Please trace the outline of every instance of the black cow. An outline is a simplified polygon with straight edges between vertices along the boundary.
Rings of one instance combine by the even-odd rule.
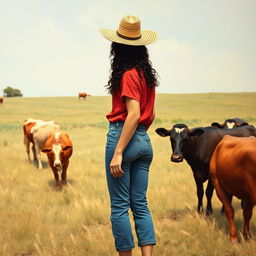
[[[211,179],[209,179],[209,164],[213,153],[215,148],[222,138],[226,134],[239,137],[256,136],[256,130],[253,126],[249,125],[244,126],[231,129],[219,129],[215,127],[203,127],[195,128],[190,130],[187,125],[183,124],[175,124],[171,130],[168,130],[164,128],[160,128],[156,129],[156,133],[163,137],[169,136],[170,137],[173,153],[171,157],[171,161],[176,162],[182,162],[184,157],[190,166],[193,172],[194,177],[197,188],[198,204],[197,210],[200,214],[203,210],[202,201],[204,193],[203,183],[208,180],[206,192],[207,201],[206,214],[208,215],[212,213],[212,207],[211,200],[214,188]]]
[[[226,128],[231,129],[237,127],[239,127],[245,125],[250,125],[245,120],[238,118],[233,118],[225,120],[223,124],[221,124],[217,122],[214,122],[210,125],[218,128]]]

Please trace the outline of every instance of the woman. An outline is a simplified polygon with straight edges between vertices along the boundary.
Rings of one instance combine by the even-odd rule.
[[[112,42],[110,55],[111,57],[111,73],[107,88],[112,97],[112,111],[106,116],[110,123],[106,147],[106,172],[111,204],[111,218],[113,235],[114,235],[116,248],[120,256],[131,255],[134,246],[134,242],[129,219],[128,210],[132,210],[135,223],[135,227],[139,245],[143,256],[152,256],[153,246],[156,242],[153,224],[151,215],[147,205],[146,195],[148,183],[148,173],[153,155],[151,143],[146,131],[154,120],[154,113],[155,88],[158,84],[156,71],[151,67],[151,63],[148,58],[148,53],[145,45],[152,43],[157,39],[156,33],[152,31],[140,31],[140,20],[134,16],[125,16],[121,21],[117,31],[104,29],[101,30],[102,35]]]

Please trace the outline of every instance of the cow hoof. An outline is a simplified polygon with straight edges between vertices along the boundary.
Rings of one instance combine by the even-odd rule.
[[[247,230],[243,230],[243,236],[245,240],[247,240],[251,239],[251,235],[249,231]]]
[[[203,211],[203,207],[198,207],[197,211],[199,215],[202,215]]]
[[[213,210],[206,210],[206,216],[212,216],[213,212]]]
[[[239,241],[237,237],[230,237],[230,242],[235,243],[233,244],[239,243]]]

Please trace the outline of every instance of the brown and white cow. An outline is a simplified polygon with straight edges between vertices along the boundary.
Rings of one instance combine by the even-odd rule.
[[[85,101],[87,96],[91,96],[91,95],[86,93],[81,92],[78,94],[78,98],[81,99],[85,99]]]
[[[1,95],[0,98],[0,104],[3,104],[4,99]]]
[[[24,121],[23,127],[24,135],[24,144],[25,144],[28,157],[29,161],[32,162],[30,156],[30,143],[32,143],[32,149],[34,157],[34,161],[37,160],[38,162],[38,168],[42,170],[41,156],[40,151],[44,146],[49,134],[53,132],[59,131],[60,128],[58,124],[57,125],[55,121],[50,121],[38,120],[30,118],[29,119]]]
[[[243,137],[241,138],[225,135],[221,141],[217,146],[210,161],[210,173],[212,181],[216,190],[217,195],[221,202],[223,203],[226,216],[229,222],[230,241],[237,241],[238,239],[236,228],[234,224],[234,210],[229,200],[229,196],[233,195],[244,201],[243,206],[243,213],[244,219],[243,234],[245,238],[250,238],[249,222],[252,216],[254,204],[256,206],[256,138],[252,136],[250,137]]]
[[[67,133],[60,132],[56,132],[54,133],[49,135],[49,136],[42,151],[42,152],[47,153],[48,161],[53,171],[56,183],[56,189],[59,190],[61,189],[61,185],[66,185],[66,174],[69,163],[69,159],[72,155],[73,149],[72,143]],[[58,171],[62,171],[61,176],[61,181],[63,182],[60,182],[59,177]]]
[[[30,118],[29,119],[24,121],[23,127],[24,137],[24,145],[25,145],[28,158],[29,162],[33,162],[32,161],[30,157],[30,143],[32,143],[32,150],[34,158],[34,162],[36,159],[35,150],[33,138],[33,134],[31,132],[31,128],[39,121],[43,121],[41,120],[37,120]]]

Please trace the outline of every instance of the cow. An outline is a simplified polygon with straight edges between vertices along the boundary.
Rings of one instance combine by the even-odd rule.
[[[204,182],[208,181],[206,192],[207,201],[206,214],[208,215],[212,214],[212,207],[211,200],[214,188],[211,179],[209,179],[209,165],[211,157],[215,148],[224,135],[227,134],[240,137],[256,136],[256,130],[254,126],[248,125],[231,129],[219,129],[215,127],[200,127],[192,129],[189,129],[187,125],[183,124],[175,124],[171,130],[168,130],[164,128],[159,128],[155,130],[157,134],[163,137],[169,136],[170,137],[173,153],[171,157],[171,161],[178,163],[183,161],[183,157],[190,166],[192,170],[197,189],[198,204],[197,210],[200,214],[203,210],[202,202],[204,193],[203,184]]]
[[[3,104],[4,99],[1,95],[0,98],[0,104]]]
[[[40,122],[43,120],[37,120],[30,118],[26,120],[25,120],[23,125],[24,141],[24,145],[25,145],[28,158],[29,162],[33,162],[32,161],[30,157],[30,143],[32,143],[32,150],[34,158],[34,162],[36,160],[35,149],[33,138],[33,136],[31,132],[32,127],[38,122]]]
[[[58,131],[60,128],[58,124],[54,121],[50,121],[38,120],[30,118],[29,119],[24,121],[23,127],[24,135],[24,143],[26,147],[26,151],[28,156],[29,161],[32,162],[30,156],[30,143],[32,143],[32,149],[34,157],[34,161],[38,160],[38,168],[42,170],[41,156],[40,151],[44,146],[45,142],[47,139],[49,134],[52,132]]]
[[[250,125],[245,120],[238,118],[232,118],[230,119],[226,119],[223,124],[221,124],[217,122],[214,122],[210,125],[218,128],[226,128],[231,129],[237,127],[239,127],[245,125]]]
[[[238,239],[236,228],[234,224],[234,210],[228,198],[233,195],[244,201],[243,208],[244,225],[243,226],[243,234],[246,239],[251,237],[249,226],[250,218],[251,220],[254,205],[256,205],[256,138],[252,136],[245,138],[241,138],[225,135],[216,147],[210,162],[210,175],[218,197],[222,203],[223,203],[226,217],[229,223],[229,232],[231,241],[237,241]]]
[[[60,190],[62,185],[66,185],[67,184],[66,179],[66,174],[69,163],[69,159],[72,155],[73,149],[72,143],[67,133],[60,132],[56,132],[54,133],[49,135],[44,147],[41,151],[47,154],[48,160],[48,162],[54,174],[55,179],[56,183],[56,190],[58,191]],[[60,182],[59,177],[58,171],[62,171],[61,176],[61,181],[63,182]]]
[[[78,95],[78,98],[81,99],[85,99],[85,101],[87,96],[92,96],[89,94],[80,92]]]
[[[231,129],[245,125],[249,125],[249,123],[244,120],[240,118],[229,118],[231,119],[226,119],[223,124],[221,124],[217,122],[214,122],[210,125],[221,129],[225,128],[230,129]],[[232,202],[232,196],[230,196],[230,202]],[[222,208],[222,213],[224,213],[224,208]],[[241,204],[243,203],[242,201]]]

